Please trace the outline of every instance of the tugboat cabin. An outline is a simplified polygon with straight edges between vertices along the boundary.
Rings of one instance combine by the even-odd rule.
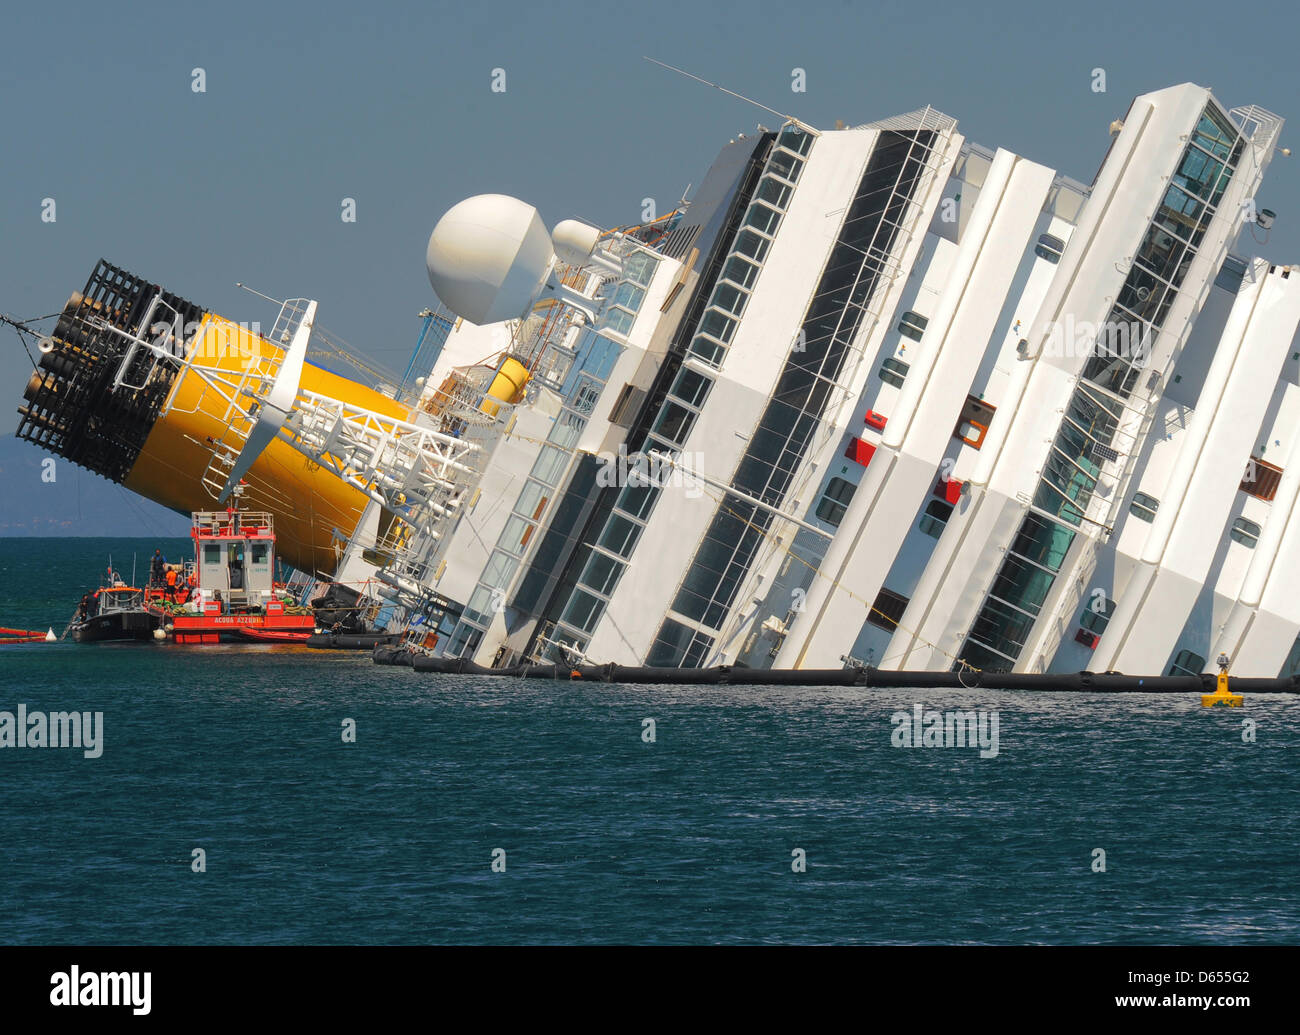
[[[237,613],[264,606],[277,599],[274,583],[274,534],[271,514],[266,512],[229,510],[222,512],[194,512],[191,533],[195,544],[197,573],[206,608],[209,601],[225,601],[224,612]]]
[[[180,588],[183,598],[175,594],[151,602],[167,615],[166,630],[178,644],[214,643],[229,637],[275,642],[303,642],[315,627],[312,613],[286,613],[286,609],[301,612],[275,581],[275,537],[271,513],[230,508],[224,511],[193,512],[191,534],[196,552],[191,586]]]

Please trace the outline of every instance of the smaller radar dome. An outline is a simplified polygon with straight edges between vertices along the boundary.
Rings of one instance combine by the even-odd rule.
[[[573,265],[583,265],[588,262],[600,238],[600,230],[578,220],[570,219],[558,222],[551,235],[555,253],[560,261]]]

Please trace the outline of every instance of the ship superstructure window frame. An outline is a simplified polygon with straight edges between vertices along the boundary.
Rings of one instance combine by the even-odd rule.
[[[897,329],[902,335],[915,341],[921,341],[928,323],[928,318],[914,311],[909,310],[903,313],[897,325]]]
[[[1159,499],[1139,491],[1135,493],[1129,507],[1130,514],[1142,521],[1149,523],[1153,523],[1160,503]]]
[[[1096,446],[1111,448],[1121,412],[1144,370],[1153,339],[1158,335],[1245,148],[1245,137],[1212,100],[1203,109],[1174,167],[1162,202],[1152,217],[1101,332],[1110,340],[1099,339],[1082,370],[1044,468],[1021,531],[1032,520],[1051,520],[1072,543],[1086,516],[1103,469],[1096,458],[1109,459]],[[1005,672],[1013,669],[1038,618],[1036,610],[1026,625],[1007,611],[1008,603],[990,591],[967,635],[954,668],[967,664]],[[1179,193],[1205,204],[1194,206],[1195,218],[1190,227],[1182,217],[1187,214]],[[1009,549],[994,580],[995,589],[1017,559]],[[1123,328],[1128,348],[1116,348],[1116,330]],[[1057,565],[1044,586],[1034,590],[1049,590],[1061,568]]]
[[[773,521],[772,513],[751,501],[780,507],[817,431],[839,376],[890,262],[913,207],[940,134],[931,129],[883,130],[869,157],[801,321],[801,327],[754,433],[750,438],[730,483],[737,493],[726,495],[699,544],[667,612],[651,656],[653,664],[681,664],[680,652],[685,641],[676,634],[665,638],[664,631],[681,625],[718,637]]]
[[[896,388],[902,389],[911,365],[894,357],[886,357],[877,371],[877,375],[881,381]]]
[[[549,504],[561,495],[560,489],[573,462],[574,450],[603,391],[622,346],[604,335],[603,331],[588,330],[581,353],[581,364],[567,379],[569,390],[523,484],[448,643],[447,656],[473,655],[490,625],[493,613],[504,603],[506,593],[528,554]],[[634,275],[653,274],[659,260],[634,266]]]
[[[626,339],[645,300],[647,289],[659,265],[660,257],[638,245],[631,253],[623,257],[623,271],[614,286],[598,325],[600,330],[611,331]]]
[[[769,251],[795,193],[795,187],[811,142],[811,134],[800,131],[797,139],[788,129],[781,133],[768,158],[731,249],[723,264],[721,275],[689,347],[689,353],[707,365],[720,370],[728,354],[736,329]]]
[[[591,635],[563,624],[562,617],[588,563],[590,552],[597,549],[630,560],[660,493],[658,485],[630,485],[604,487],[596,499],[596,512],[580,532],[586,542],[577,545],[558,574],[559,585],[552,591],[529,643],[549,660],[564,660],[568,657],[557,646],[562,643],[579,652],[586,649]],[[655,445],[647,430],[659,416],[658,392],[668,393],[667,386],[659,387],[659,380],[675,377],[682,367],[695,363],[707,366],[691,349],[693,343],[705,341],[697,333],[708,299],[719,280],[725,263],[736,257],[738,241],[758,242],[752,246],[761,255],[766,255],[767,241],[740,224],[761,178],[769,167],[776,138],[766,132],[752,154],[735,195],[729,205],[726,222],[692,292],[690,303],[673,337],[665,363],[646,393],[653,400],[632,419],[626,446],[638,452]],[[730,267],[752,281],[758,265],[749,257]]]
[[[832,477],[829,482],[818,503],[815,512],[817,519],[837,527],[839,526],[856,491],[857,485],[851,481],[838,477]]]

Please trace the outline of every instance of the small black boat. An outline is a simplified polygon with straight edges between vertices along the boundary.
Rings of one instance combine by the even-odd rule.
[[[101,588],[92,594],[88,594],[68,630],[74,641],[79,643],[118,640],[154,640],[154,630],[159,627],[159,618],[146,608],[144,591],[138,588],[121,585]]]

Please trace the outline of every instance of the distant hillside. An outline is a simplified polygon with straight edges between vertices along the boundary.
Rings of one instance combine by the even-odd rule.
[[[0,436],[0,536],[182,536],[188,534],[189,520],[100,477],[96,476],[11,435]],[[43,459],[53,458],[53,482],[43,480]]]

